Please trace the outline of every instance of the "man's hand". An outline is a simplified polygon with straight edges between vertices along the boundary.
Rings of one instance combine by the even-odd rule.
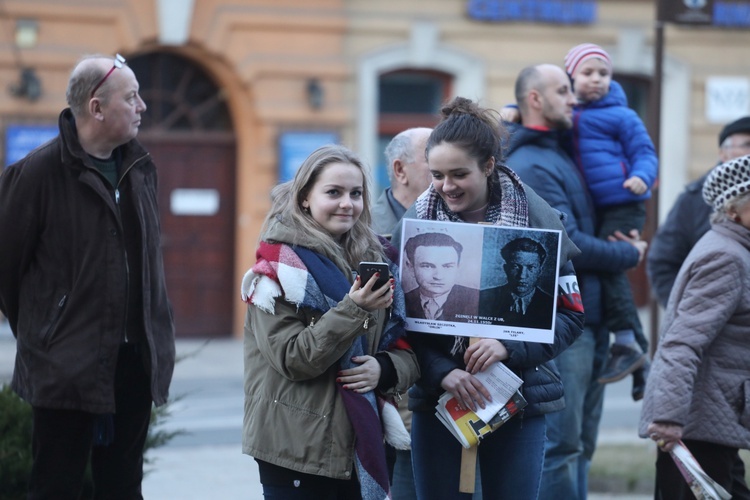
[[[501,120],[505,122],[514,123],[521,123],[521,117],[519,109],[517,107],[509,106],[504,106],[499,112]]]
[[[646,241],[640,239],[640,235],[637,229],[632,229],[627,237],[622,231],[615,231],[614,235],[608,237],[608,241],[625,241],[633,245],[638,252],[638,264],[640,264],[644,257],[648,244]]]

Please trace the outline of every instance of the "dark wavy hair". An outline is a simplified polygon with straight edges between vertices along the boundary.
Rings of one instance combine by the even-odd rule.
[[[427,156],[433,147],[443,143],[448,143],[463,150],[481,166],[485,164],[494,156],[496,165],[503,161],[503,146],[507,141],[507,130],[502,126],[499,114],[494,110],[480,107],[477,103],[463,97],[457,97],[443,106],[441,110],[442,120],[435,128],[429,138],[426,148]]]

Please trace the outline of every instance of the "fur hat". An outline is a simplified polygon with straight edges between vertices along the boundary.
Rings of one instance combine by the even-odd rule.
[[[750,155],[733,159],[715,167],[709,174],[703,186],[702,194],[705,201],[717,211],[721,211],[728,201],[750,192]]]
[[[579,66],[585,61],[592,58],[601,58],[606,64],[612,72],[612,62],[609,55],[604,49],[597,45],[589,43],[585,43],[576,46],[571,49],[566,56],[564,61],[566,73],[571,77],[572,77]]]
[[[750,134],[750,116],[745,116],[734,121],[726,125],[722,130],[719,135],[719,147],[723,144],[726,138],[737,133],[745,133]]]

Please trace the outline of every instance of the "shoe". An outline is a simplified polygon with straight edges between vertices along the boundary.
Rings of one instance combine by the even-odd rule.
[[[605,368],[597,381],[603,384],[615,382],[620,380],[645,364],[647,357],[643,352],[639,345],[634,342],[628,345],[618,344],[613,344],[610,349],[609,356]]]
[[[633,381],[631,394],[634,401],[640,401],[644,397],[646,382],[650,369],[650,363],[647,359],[643,366],[635,370],[632,375]]]

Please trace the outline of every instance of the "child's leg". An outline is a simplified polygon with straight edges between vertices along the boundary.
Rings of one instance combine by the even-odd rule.
[[[632,294],[632,289],[625,273],[610,273],[602,276],[602,280],[605,323],[610,331],[615,333],[615,343],[625,345],[635,343],[637,334],[645,341]],[[641,232],[645,223],[645,203],[639,202],[609,207],[600,211],[599,215],[600,221],[599,238],[604,239],[618,231],[628,234],[633,228]],[[639,340],[638,344],[645,347]]]
[[[632,294],[632,289],[625,273],[612,273],[601,276],[605,323],[610,331],[614,333],[615,339],[606,365],[599,379],[603,383],[613,382],[621,379],[641,367],[646,360],[644,353],[647,348],[637,310]],[[618,230],[626,234],[632,229],[636,229],[640,232],[645,222],[645,206],[642,202],[608,208],[600,213],[600,224],[599,237],[605,239]]]

